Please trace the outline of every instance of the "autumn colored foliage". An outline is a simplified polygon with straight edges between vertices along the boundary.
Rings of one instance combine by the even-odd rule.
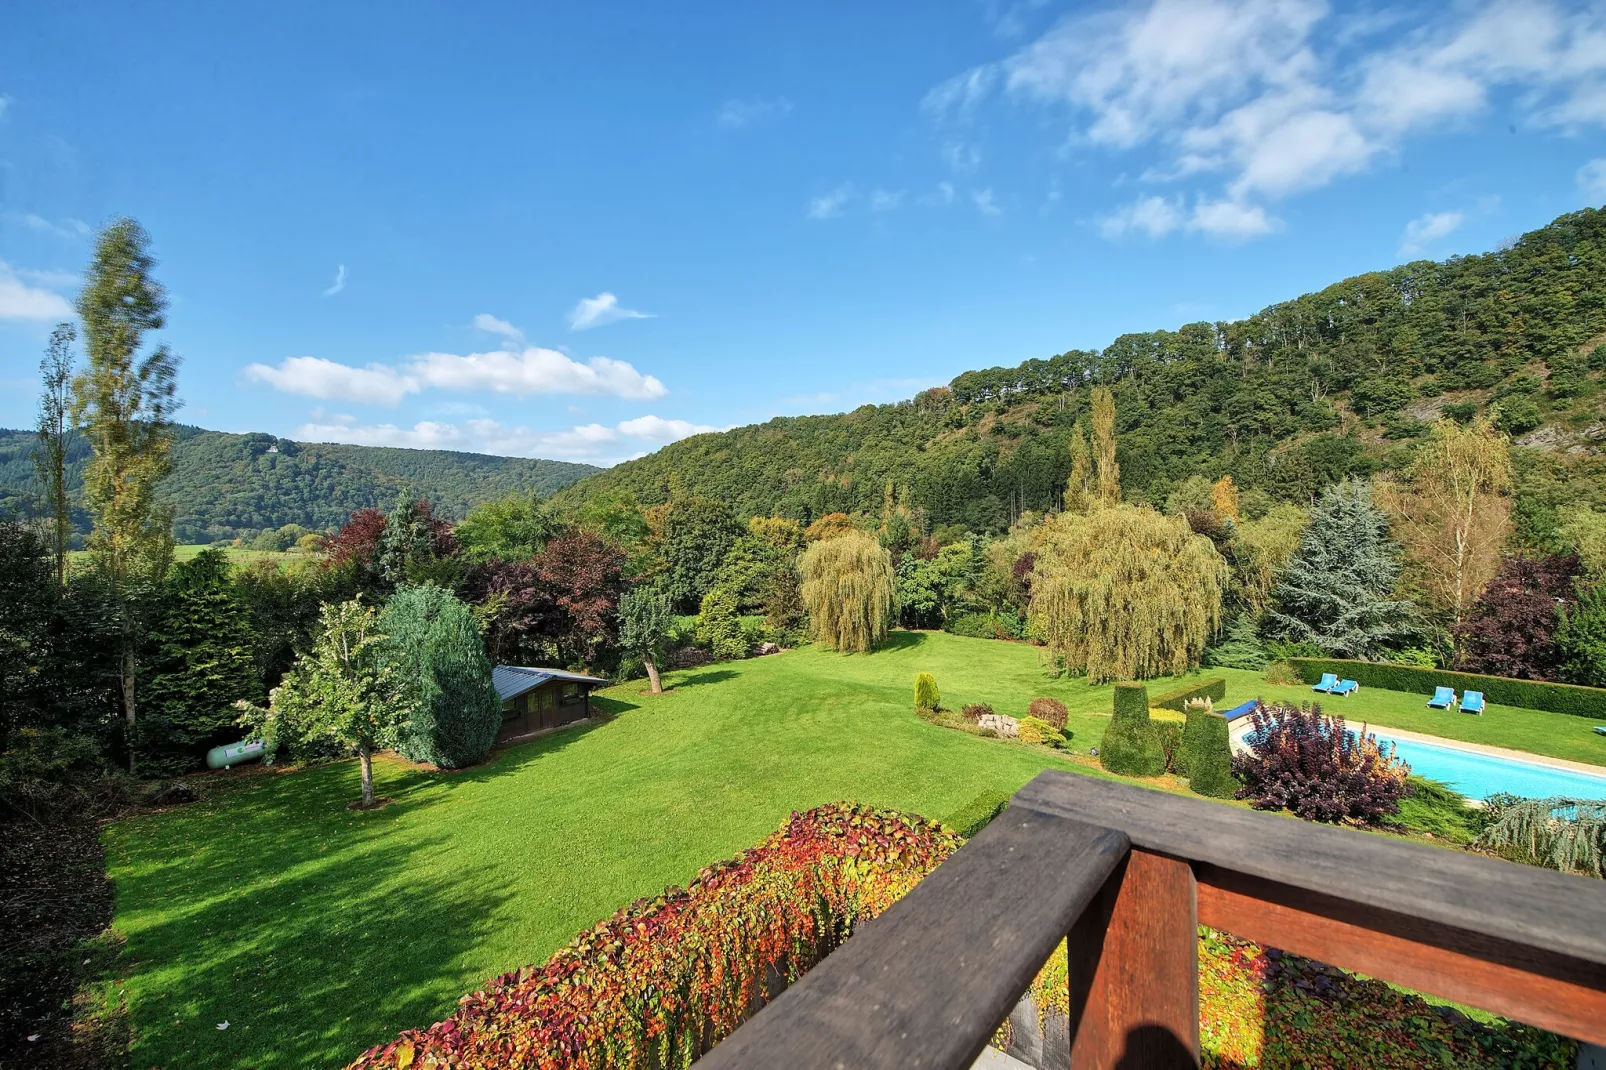
[[[1374,824],[1398,812],[1399,798],[1409,793],[1409,766],[1394,756],[1392,743],[1383,748],[1370,733],[1350,731],[1342,718],[1324,715],[1319,705],[1261,704],[1251,714],[1252,729],[1246,737],[1250,751],[1232,756],[1232,770],[1243,783],[1236,794],[1258,809],[1287,809],[1307,820],[1335,822],[1349,819]]]
[[[957,835],[918,817],[839,802],[796,814],[777,832],[738,857],[706,867],[687,888],[635,903],[577,937],[544,964],[515,970],[461,1000],[457,1014],[426,1029],[412,1030],[359,1056],[349,1070],[572,1070],[685,1067],[736,1027],[751,1010],[795,980],[848,937],[857,924],[881,913],[959,846]]]

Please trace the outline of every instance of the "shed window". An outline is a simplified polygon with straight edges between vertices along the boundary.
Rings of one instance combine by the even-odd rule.
[[[580,686],[576,683],[567,683],[563,685],[562,692],[564,704],[571,704],[580,700]]]

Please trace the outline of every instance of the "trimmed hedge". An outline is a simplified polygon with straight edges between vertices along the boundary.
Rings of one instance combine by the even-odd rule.
[[[1099,757],[1102,768],[1113,773],[1132,776],[1156,776],[1164,771],[1166,762],[1158,731],[1150,719],[1146,687],[1140,683],[1118,683],[1114,686],[1113,715],[1099,745]]]
[[[1217,798],[1233,798],[1238,786],[1232,772],[1229,725],[1225,717],[1212,711],[1194,710],[1188,713],[1181,744],[1182,772],[1189,777],[1190,790],[1203,796]]]
[[[989,791],[979,795],[958,811],[943,820],[942,824],[966,839],[972,838],[1008,807],[1011,795],[998,791]]]
[[[1342,679],[1353,679],[1363,687],[1373,687],[1409,693],[1432,695],[1436,686],[1451,686],[1459,695],[1468,690],[1481,691],[1488,702],[1606,720],[1606,689],[1567,684],[1515,679],[1405,665],[1341,659],[1289,658],[1289,662],[1308,685],[1318,683],[1324,673],[1332,672]]]
[[[1173,709],[1184,713],[1184,703],[1190,699],[1207,697],[1217,702],[1225,699],[1226,687],[1226,678],[1215,677],[1202,680],[1192,684],[1163,693],[1150,700],[1150,706]]]
[[[857,925],[883,912],[959,846],[953,832],[917,816],[840,803],[793,815],[783,828],[741,856],[705,868],[686,890],[672,889],[652,901],[640,900],[578,936],[541,966],[528,966],[494,979],[485,989],[463,998],[453,1016],[426,1029],[412,1030],[359,1056],[350,1070],[418,1070],[435,1067],[457,1070],[601,1070],[608,1067],[686,1068],[711,1045],[729,1034],[780,986],[790,984],[848,938]]]

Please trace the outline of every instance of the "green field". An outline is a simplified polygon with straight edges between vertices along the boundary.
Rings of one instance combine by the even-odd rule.
[[[343,806],[357,795],[357,770],[350,761],[282,775],[231,775],[207,802],[116,823],[106,833],[134,1037],[132,1067],[291,1067],[341,1065],[367,1046],[449,1014],[457,997],[503,970],[544,959],[576,933],[634,899],[689,880],[701,865],[736,853],[776,828],[790,811],[844,798],[945,818],[984,791],[1013,791],[1045,766],[1094,771],[1085,752],[1102,731],[1111,689],[1044,677],[1031,646],[900,631],[875,655],[846,657],[816,648],[668,674],[672,693],[647,697],[640,681],[599,693],[616,718],[504,750],[485,766],[455,774],[426,774],[394,761],[377,764],[379,792],[397,800],[377,813],[353,814]],[[1341,708],[1351,717],[1595,761],[1606,759],[1606,744],[1583,718],[1494,708],[1482,719],[1419,709],[1422,697],[1367,691]],[[1076,756],[966,735],[922,722],[911,713],[912,680],[917,671],[935,672],[948,708],[982,700],[1017,717],[1038,694],[1058,697],[1070,706]],[[1267,689],[1254,673],[1229,672],[1228,703],[1255,696],[1300,695],[1300,689]]]

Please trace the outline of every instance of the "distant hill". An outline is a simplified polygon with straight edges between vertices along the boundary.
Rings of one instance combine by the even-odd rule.
[[[1121,336],[1101,351],[1074,351],[1016,366],[970,371],[904,402],[833,415],[786,418],[690,438],[608,470],[558,494],[560,503],[625,492],[650,505],[682,491],[726,499],[743,515],[776,512],[805,519],[834,511],[879,513],[890,500],[924,510],[929,522],[996,532],[1023,511],[1057,507],[1068,472],[1071,428],[1087,411],[1090,384],[1108,384],[1117,399],[1121,477],[1126,494],[1159,503],[1189,475],[1232,475],[1238,484],[1286,500],[1306,500],[1330,480],[1399,467],[1439,413],[1462,419],[1498,402],[1503,426],[1519,443],[1519,527],[1538,538],[1556,505],[1569,501],[1606,504],[1606,391],[1606,211],[1587,209],[1560,218],[1492,253],[1408,264],[1357,276],[1266,309],[1246,319]]]
[[[403,492],[428,498],[441,514],[459,518],[478,502],[516,492],[545,496],[600,470],[588,464],[492,456],[448,451],[299,443],[265,434],[229,434],[185,426],[179,428],[172,472],[163,487],[175,511],[175,537],[181,542],[204,542],[253,534],[293,523],[315,530],[337,527],[358,507],[391,507]],[[36,441],[32,432],[0,429],[0,514],[30,515],[40,490],[30,458]],[[90,451],[87,443],[76,435],[69,450],[70,476],[76,492]],[[78,516],[78,530],[88,531],[88,515]]]

